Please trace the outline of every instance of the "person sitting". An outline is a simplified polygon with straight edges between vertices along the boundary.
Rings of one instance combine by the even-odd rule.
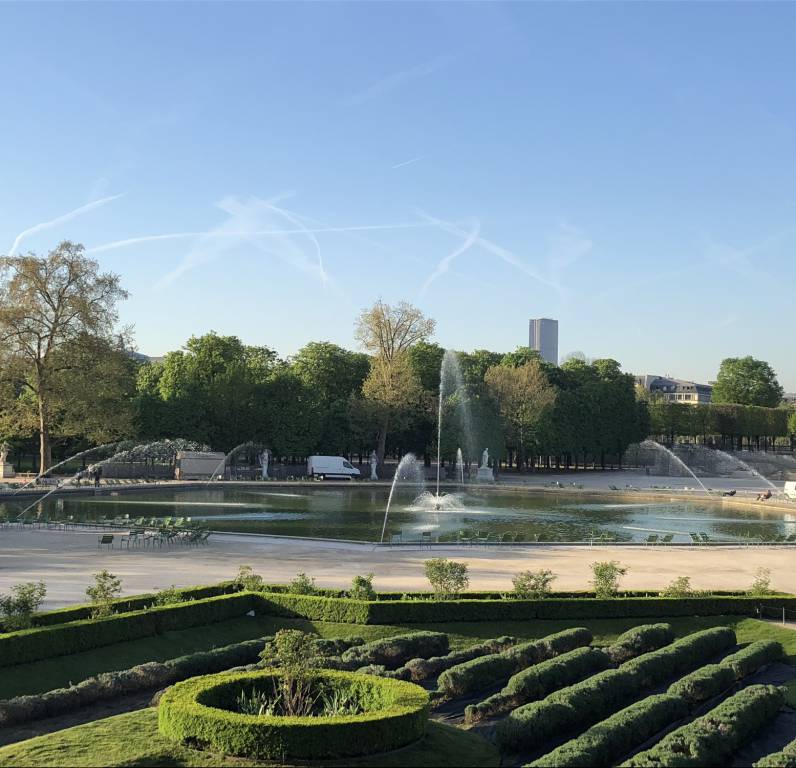
[[[722,496],[728,496],[730,497],[735,496],[737,492],[736,489],[731,489],[733,490],[726,491],[722,493]]]
[[[758,494],[756,500],[759,501],[767,500],[771,498],[772,494],[771,490],[766,490],[765,492]]]

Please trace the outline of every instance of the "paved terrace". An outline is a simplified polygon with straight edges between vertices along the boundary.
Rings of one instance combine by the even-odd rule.
[[[796,548],[730,547],[717,548],[687,547],[666,548],[594,546],[494,547],[435,547],[432,551],[415,548],[376,548],[372,545],[243,535],[213,535],[208,546],[188,547],[98,550],[96,531],[0,528],[0,592],[6,592],[13,583],[42,579],[48,586],[46,609],[85,601],[85,590],[98,570],[106,568],[122,578],[125,595],[170,587],[212,583],[233,577],[239,565],[248,564],[270,582],[286,582],[302,571],[316,578],[319,587],[347,587],[353,575],[374,572],[376,589],[402,591],[427,589],[422,563],[430,557],[447,556],[469,563],[472,590],[510,590],[512,576],[521,570],[547,568],[559,575],[554,588],[566,590],[587,588],[590,576],[589,564],[597,560],[618,560],[629,568],[622,587],[633,589],[659,589],[679,576],[688,575],[696,589],[743,589],[750,585],[759,566],[771,569],[773,587],[796,594]]]

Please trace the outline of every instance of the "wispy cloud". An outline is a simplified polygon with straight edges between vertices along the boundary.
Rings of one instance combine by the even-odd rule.
[[[772,279],[762,265],[759,255],[780,238],[774,237],[747,248],[738,248],[708,238],[705,249],[706,260],[713,267],[717,267],[722,270],[732,272],[746,279],[751,280]]]
[[[425,281],[420,291],[420,296],[423,297],[434,281],[446,273],[449,269],[452,263],[460,256],[469,250],[479,240],[480,226],[480,222],[476,219],[472,224],[470,231],[467,232],[461,244],[454,250],[440,260],[434,270]]]
[[[390,167],[394,170],[397,169],[411,165],[425,158],[422,156],[418,156],[396,164]]]
[[[50,229],[66,223],[82,215],[105,205],[110,202],[123,196],[123,194],[118,194],[99,199],[66,213],[51,220],[39,223],[29,228],[24,230],[17,235],[8,253],[9,256],[14,255],[19,247],[23,240],[42,231]]]
[[[450,58],[444,56],[388,75],[376,81],[366,88],[345,98],[342,102],[344,106],[357,106],[381,97],[394,90],[410,82],[430,75],[449,62]]]
[[[557,288],[560,295],[566,291],[566,276],[573,266],[591,253],[593,249],[593,242],[578,229],[566,223],[561,223],[550,237],[545,259],[549,279]]]

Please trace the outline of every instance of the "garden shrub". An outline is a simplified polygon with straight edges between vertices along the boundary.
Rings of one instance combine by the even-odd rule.
[[[470,705],[465,708],[465,721],[472,723],[490,717],[530,701],[541,699],[554,691],[579,681],[586,677],[609,667],[611,662],[607,654],[601,650],[588,647],[582,647],[530,667],[512,676],[505,687],[498,693],[475,705]]]
[[[314,578],[309,576],[303,572],[299,572],[290,583],[288,589],[291,594],[302,595],[314,595],[318,593]]]
[[[394,670],[387,669],[384,665],[379,665],[371,664],[356,669],[355,672],[359,674],[369,674],[392,679],[411,681],[411,672],[405,667],[400,667]]]
[[[694,594],[694,590],[691,585],[690,577],[684,576],[675,578],[665,589],[661,591],[660,596],[667,598],[680,598],[689,597]]]
[[[46,595],[46,585],[40,580],[39,582],[27,582],[13,585],[9,595],[0,595],[0,611],[2,615],[2,625],[5,631],[12,631],[29,628],[33,625],[33,617],[36,611],[43,601]]]
[[[546,569],[521,571],[512,580],[514,588],[514,593],[518,598],[525,599],[543,599],[549,596],[551,592],[551,584],[558,577],[551,571]]]
[[[776,686],[754,685],[743,689],[703,716],[667,735],[653,747],[630,758],[623,766],[638,768],[672,766],[710,766],[729,765],[734,752],[748,743],[757,732],[770,723],[784,702],[784,692]]]
[[[761,667],[767,664],[783,660],[785,655],[781,645],[778,641],[761,640],[752,643],[733,654],[722,659],[721,664],[730,667],[735,675],[735,679],[739,680],[755,672]]]
[[[595,598],[600,599],[613,598],[617,596],[619,591],[619,584],[621,577],[627,573],[627,568],[622,566],[616,561],[603,561],[590,564],[593,576],[591,583],[594,588]]]
[[[433,558],[426,561],[424,567],[425,575],[432,587],[436,598],[447,598],[452,597],[465,591],[469,585],[468,568],[467,564],[454,561],[444,558]]]
[[[559,768],[564,765],[570,768],[607,768],[667,727],[688,715],[688,707],[684,700],[671,694],[662,694],[648,697],[616,713],[585,731],[581,736],[567,742],[530,764],[534,768]]]
[[[91,600],[93,607],[91,618],[104,618],[110,616],[114,609],[114,600],[121,595],[121,580],[106,569],[94,574],[94,584],[86,589],[86,595]]]
[[[233,582],[236,589],[240,591],[262,591],[264,587],[262,576],[255,574],[252,567],[247,565],[243,565],[239,567],[238,572]]]
[[[420,681],[435,677],[445,670],[457,665],[485,655],[499,653],[513,646],[518,642],[516,638],[509,636],[502,636],[498,638],[487,640],[462,650],[452,652],[444,656],[435,656],[427,659],[417,658],[407,661],[405,666],[410,672],[412,681]]]
[[[284,762],[286,758],[308,760],[346,757],[392,751],[418,740],[424,734],[428,717],[429,697],[427,692],[414,684],[353,673],[324,671],[316,673],[316,680],[356,697],[365,710],[362,714],[296,718],[247,715],[229,710],[242,693],[273,685],[274,671],[206,676],[178,683],[163,695],[158,708],[159,730],[166,736],[184,743],[200,743],[220,753]]]
[[[664,623],[645,625],[632,628],[619,636],[606,651],[614,663],[620,664],[632,658],[670,644],[674,639],[674,633],[671,625]]]
[[[780,751],[769,755],[759,760],[754,764],[754,768],[796,768],[796,739],[788,744]]]
[[[759,597],[769,595],[774,591],[771,586],[771,570],[764,567],[758,567],[755,574],[755,578],[749,588],[748,593],[750,596]]]
[[[161,663],[151,662],[135,666],[127,670],[103,673],[89,678],[69,688],[56,689],[42,694],[17,697],[0,702],[0,727],[6,727],[48,717],[54,717],[97,702],[112,699],[120,695],[160,688],[197,675],[217,672],[241,665],[255,662],[267,639],[247,641],[171,659]]]
[[[439,632],[426,631],[414,632],[374,641],[350,648],[343,653],[341,658],[343,662],[355,668],[372,664],[384,665],[387,669],[396,669],[412,658],[438,656],[448,652],[448,635]]]
[[[352,586],[349,592],[349,597],[353,599],[362,600],[377,600],[376,592],[373,587],[373,582],[374,574],[370,573],[365,576],[358,575],[353,577]]]
[[[505,750],[532,749],[553,737],[573,729],[592,725],[626,706],[642,691],[660,684],[670,678],[691,670],[735,644],[735,634],[727,627],[717,627],[698,632],[681,639],[663,648],[638,657],[615,669],[607,670],[551,694],[543,700],[524,705],[516,709],[498,724],[497,735],[499,745]]]
[[[512,675],[529,666],[538,663],[583,646],[589,645],[594,637],[586,628],[572,628],[543,638],[516,645],[503,652],[480,657],[449,668],[440,675],[438,682],[439,689],[450,696],[460,696],[466,693],[481,691],[508,679]]]

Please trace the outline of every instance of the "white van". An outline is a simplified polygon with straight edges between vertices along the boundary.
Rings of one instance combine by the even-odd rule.
[[[307,467],[307,473],[309,477],[322,479],[329,478],[347,478],[352,479],[360,477],[360,471],[343,457],[333,456],[314,455],[308,458]]]
[[[796,481],[787,481],[784,485],[784,495],[789,499],[796,501]]]

